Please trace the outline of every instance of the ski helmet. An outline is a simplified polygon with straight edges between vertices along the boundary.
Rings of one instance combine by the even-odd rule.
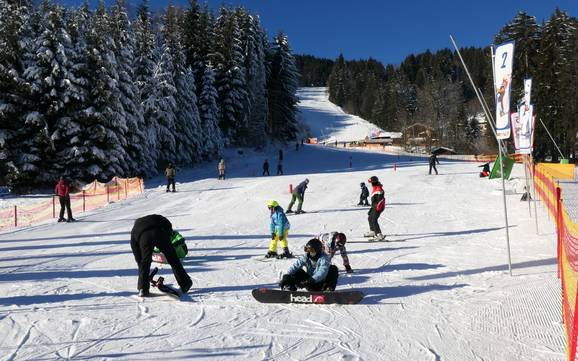
[[[277,201],[273,200],[269,200],[267,203],[267,207],[270,208],[274,208],[279,206],[279,203]]]
[[[345,234],[340,232],[335,234],[334,239],[336,243],[337,244],[343,246],[346,242],[346,236]]]
[[[307,184],[309,183],[309,179],[307,177],[305,180],[306,185]]]
[[[373,176],[369,178],[368,181],[369,182],[373,184],[374,183],[378,183],[379,181],[378,177],[374,176]]]
[[[305,252],[309,252],[311,250],[316,251],[314,252],[318,255],[321,253],[322,249],[322,244],[320,240],[316,238],[312,238],[314,239],[310,239],[305,246],[304,249]]]
[[[366,184],[363,182],[361,182],[360,185],[362,187]]]

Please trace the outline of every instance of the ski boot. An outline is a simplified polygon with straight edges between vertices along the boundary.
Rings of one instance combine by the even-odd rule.
[[[278,259],[289,258],[293,258],[294,256],[289,252],[288,248],[284,248],[282,253],[277,256]]]
[[[371,231],[364,233],[364,237],[375,237],[375,233],[374,231]]]
[[[276,258],[278,257],[277,252],[272,251],[268,251],[268,252],[265,256],[265,258]]]
[[[353,271],[350,265],[346,265],[344,266],[347,273],[353,273]]]
[[[306,212],[302,210],[298,210],[294,213],[297,214],[301,214],[306,213]]]
[[[138,295],[140,297],[146,297],[150,295],[149,291],[148,290],[140,289]]]
[[[64,218],[60,218],[59,217],[58,222],[65,222],[66,220]]]
[[[385,236],[380,233],[376,234],[374,238],[373,238],[369,240],[373,242],[383,241],[385,240]]]
[[[295,213],[290,209],[289,209],[284,212],[287,214]]]

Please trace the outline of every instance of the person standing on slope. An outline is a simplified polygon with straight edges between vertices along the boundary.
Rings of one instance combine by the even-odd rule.
[[[68,183],[62,175],[59,181],[55,187],[55,194],[59,197],[60,207],[61,205],[60,212],[58,222],[72,222],[76,220],[72,216],[70,196],[70,187]],[[65,221],[64,214],[66,208],[68,218]]]
[[[370,230],[369,232],[364,234],[365,237],[374,237],[373,240],[376,241],[380,241],[385,238],[382,234],[380,227],[378,223],[378,219],[385,208],[385,199],[383,190],[382,185],[379,181],[378,177],[374,176],[369,178],[368,182],[372,184],[371,199],[371,207],[368,213],[368,219]]]
[[[369,191],[364,182],[362,182],[360,183],[361,189],[360,199],[358,205],[361,206],[369,206],[368,198],[369,196]]]
[[[263,164],[263,171],[262,175],[265,176],[265,175],[269,176],[270,175],[269,172],[269,163],[267,159],[266,159]]]
[[[176,169],[172,163],[169,163],[166,169],[165,170],[165,175],[167,179],[167,185],[166,192],[167,192],[171,191],[169,189],[172,184],[172,192],[175,192],[175,185]]]
[[[225,180],[225,162],[223,158],[221,158],[218,164],[218,169],[219,175],[218,179],[221,180]]]
[[[438,172],[436,167],[436,163],[439,164],[440,164],[439,160],[437,159],[437,155],[433,153],[432,153],[429,158],[429,175],[431,175],[432,169],[434,170],[436,175],[438,175]]]
[[[296,291],[299,288],[304,288],[310,291],[334,291],[336,287],[338,278],[338,270],[335,265],[331,265],[331,261],[328,255],[322,251],[322,243],[319,239],[313,238],[304,246],[305,255],[299,257],[282,278],[279,284],[280,288],[284,290]]]
[[[267,258],[277,257],[278,258],[291,258],[294,256],[289,252],[287,240],[288,232],[290,228],[290,224],[282,208],[276,200],[270,200],[267,204],[267,206],[270,211],[270,223],[271,241],[269,246],[268,253],[264,256]],[[277,242],[280,241],[284,252],[279,255],[277,253]]]
[[[154,248],[157,247],[164,255],[171,267],[182,292],[186,293],[192,285],[192,281],[183,267],[171,242],[171,237],[173,233],[172,225],[168,219],[160,215],[152,214],[136,219],[131,232],[131,248],[137,264],[139,274],[137,288],[141,297],[145,297],[149,295],[150,281],[149,277],[152,258]]]
[[[297,214],[301,213],[305,213],[302,210],[302,205],[303,203],[305,190],[307,189],[309,181],[310,180],[306,179],[298,185],[292,192],[292,198],[290,203],[288,206],[287,213],[293,213],[292,209],[291,209],[297,199],[298,202],[297,209],[295,213]]]
[[[345,245],[347,240],[345,234],[340,232],[332,232],[328,233],[323,233],[319,234],[317,238],[323,243],[323,251],[332,259],[338,250],[341,255],[344,267],[347,273],[354,273],[350,265]]]

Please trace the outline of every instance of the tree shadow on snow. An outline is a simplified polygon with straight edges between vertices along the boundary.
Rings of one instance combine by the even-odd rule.
[[[107,292],[91,293],[69,294],[52,294],[36,295],[24,296],[0,297],[0,305],[8,306],[11,305],[19,305],[23,306],[28,305],[35,305],[49,303],[60,303],[68,301],[75,301],[98,297],[128,297],[133,295],[136,293],[123,291],[121,292]]]
[[[98,359],[144,359],[167,360],[175,360],[182,359],[186,360],[193,359],[215,359],[219,360],[227,358],[245,358],[248,356],[247,351],[250,349],[268,348],[269,344],[263,345],[250,345],[234,347],[199,348],[175,348],[155,351],[149,350],[137,352],[98,353]],[[94,359],[96,355],[89,355],[83,356],[75,355],[73,359],[82,360]]]
[[[377,268],[369,269],[368,268],[364,269],[356,269],[356,273],[361,274],[373,274],[377,273],[398,271],[419,270],[427,270],[440,268],[445,266],[441,264],[416,263],[415,263],[404,263],[400,264],[386,264]]]
[[[438,284],[433,284],[429,285],[411,285],[391,287],[363,287],[358,289],[366,295],[361,302],[363,304],[380,304],[382,300],[394,298],[403,298],[427,292],[440,291],[447,291],[467,286],[467,284],[444,285]]]
[[[365,249],[361,250],[347,251],[348,255],[351,254],[363,254],[375,252],[390,251],[405,250],[418,248],[420,248],[415,246],[411,246],[409,247],[384,247],[372,249]],[[359,242],[353,242],[356,243],[370,243],[374,244],[377,242],[361,241]]]
[[[508,271],[508,265],[506,264],[477,268],[467,270],[447,272],[430,275],[427,275],[407,278],[410,280],[414,280],[418,281],[427,280],[455,277],[460,276],[477,274],[485,272]],[[557,264],[557,258],[548,258],[546,259],[522,262],[512,264],[513,272],[517,269],[544,266],[553,265]]]

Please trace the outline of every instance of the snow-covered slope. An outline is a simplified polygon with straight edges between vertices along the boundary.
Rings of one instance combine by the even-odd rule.
[[[307,124],[310,129],[310,134],[316,137],[321,141],[353,141],[363,139],[371,134],[381,130],[381,129],[367,121],[359,117],[345,113],[339,106],[329,102],[328,97],[327,88],[321,87],[316,87],[312,88],[303,88],[299,89],[298,94],[300,100],[299,109],[301,114],[300,118]]]
[[[564,360],[565,345],[561,317],[559,281],[556,277],[556,243],[554,229],[542,205],[538,206],[539,235],[526,205],[517,194],[507,195],[514,277],[508,276],[501,183],[479,178],[476,164],[441,161],[439,176],[428,176],[425,163],[397,156],[308,145],[298,152],[292,147],[285,148],[285,176],[260,177],[260,167],[266,156],[274,164],[276,149],[269,154],[246,153],[227,160],[228,180],[217,181],[215,163],[178,173],[177,193],[165,193],[160,179],[149,181],[144,195],[79,217],[79,223],[41,225],[0,234],[0,356],[3,360],[104,359],[126,360],[192,359],[233,360]],[[303,245],[318,232],[337,230],[347,233],[349,258],[355,274],[341,274],[338,289],[361,289],[367,295],[361,304],[352,306],[271,305],[254,302],[250,290],[259,287],[274,287],[292,261],[262,262],[269,240],[267,199],[276,199],[285,207],[290,199],[287,189],[307,177],[311,180],[303,208],[311,213],[291,217],[289,245],[294,254],[302,253]],[[133,220],[150,213],[164,214],[186,238],[190,253],[184,264],[194,282],[192,291],[180,302],[164,295],[141,300],[136,299],[136,267],[128,242]],[[379,221],[390,242],[368,243],[361,236],[367,229],[367,208],[356,207],[360,183],[372,175],[380,176],[386,192],[387,208]],[[302,111],[309,125],[321,124],[316,111]],[[169,283],[175,279],[165,265],[161,271]],[[319,104],[320,113],[331,113],[329,104]],[[333,262],[343,269],[338,255]],[[514,174],[523,175],[523,169],[515,169]]]

